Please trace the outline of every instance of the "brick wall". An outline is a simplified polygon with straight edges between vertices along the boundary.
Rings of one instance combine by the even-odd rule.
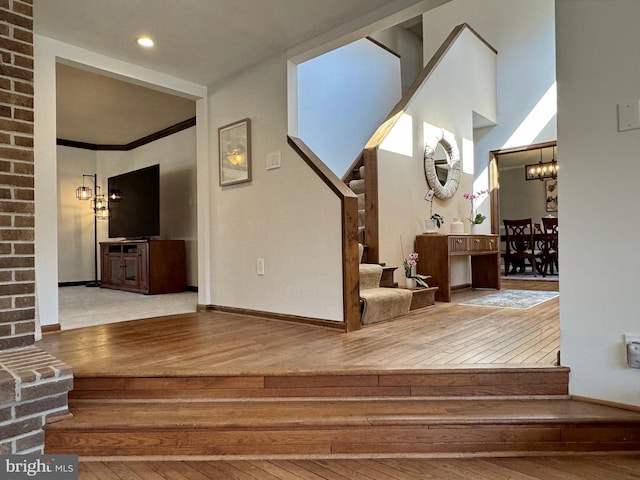
[[[35,331],[34,186],[34,89],[33,14],[32,0],[0,0],[0,454],[19,453],[44,453],[44,425],[48,422],[68,415],[68,392],[72,387],[72,368],[34,346]]]
[[[32,5],[30,0],[0,0],[0,232],[0,349],[28,346],[34,343],[35,324],[34,219],[34,166],[33,143],[34,117]]]
[[[68,392],[72,387],[72,371],[70,367],[34,346],[0,351],[0,454],[43,453],[44,441],[44,426],[48,422],[68,417]]]

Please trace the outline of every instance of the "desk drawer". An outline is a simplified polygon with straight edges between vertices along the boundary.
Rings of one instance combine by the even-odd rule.
[[[469,246],[468,244],[469,236],[449,236],[449,249],[450,253],[454,253],[465,252],[469,251]]]
[[[497,237],[493,236],[471,236],[468,240],[469,251],[498,251],[498,242]]]

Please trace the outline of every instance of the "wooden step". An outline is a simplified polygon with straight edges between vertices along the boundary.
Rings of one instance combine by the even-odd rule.
[[[418,287],[414,289],[411,289],[412,293],[412,301],[410,307],[410,311],[431,306],[435,305],[435,294],[439,287]]]
[[[395,282],[394,278],[394,274],[398,267],[394,266],[387,266],[383,265],[382,274],[380,282],[380,287],[394,288],[398,286],[397,282]]]
[[[257,455],[269,457],[315,455],[327,457],[338,455],[424,455],[473,453],[478,454],[534,454],[542,452],[640,451],[640,413],[570,400],[429,400],[423,399],[303,400],[275,401],[266,400],[221,402],[89,400],[75,400],[69,405],[74,418],[46,426],[46,454],[78,454],[84,456],[223,456]]]
[[[69,396],[73,399],[145,399],[164,398],[183,399],[329,397],[479,397],[567,395],[569,368],[538,366],[522,368],[457,368],[389,370],[344,369],[308,372],[289,372],[262,374],[258,372],[234,375],[179,377],[132,377],[128,376],[92,377],[77,376],[74,380],[74,387]]]
[[[355,180],[351,180],[348,185],[351,190],[356,194],[366,193],[365,192],[365,183],[364,179],[357,179]]]

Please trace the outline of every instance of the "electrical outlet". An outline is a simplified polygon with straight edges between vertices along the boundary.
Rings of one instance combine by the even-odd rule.
[[[256,262],[256,271],[257,275],[264,275],[265,271],[264,266],[264,259],[262,258],[258,258]]]
[[[617,105],[618,111],[618,130],[619,132],[640,128],[640,101],[636,100],[625,102]]]
[[[636,368],[640,369],[640,335],[628,335],[628,334],[624,336],[625,340],[625,345],[627,356],[627,361],[628,365],[632,368]]]

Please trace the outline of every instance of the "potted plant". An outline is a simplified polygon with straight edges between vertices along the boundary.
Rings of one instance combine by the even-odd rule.
[[[430,203],[430,216],[425,222],[425,233],[436,233],[439,228],[444,224],[444,217],[437,213],[433,213],[433,194],[431,189],[424,198]]]
[[[475,193],[465,193],[463,196],[465,199],[470,200],[470,215],[468,218],[471,224],[471,230],[473,234],[475,226],[482,224],[487,217],[479,212],[475,211],[474,206],[474,200],[478,198],[487,194],[489,190],[482,190]]]
[[[417,264],[418,256],[418,252],[412,252],[409,257],[404,259],[403,262],[405,272],[406,282],[405,281],[406,288],[416,288],[416,284],[425,287],[429,287],[425,280],[432,277],[415,273],[415,268]]]

